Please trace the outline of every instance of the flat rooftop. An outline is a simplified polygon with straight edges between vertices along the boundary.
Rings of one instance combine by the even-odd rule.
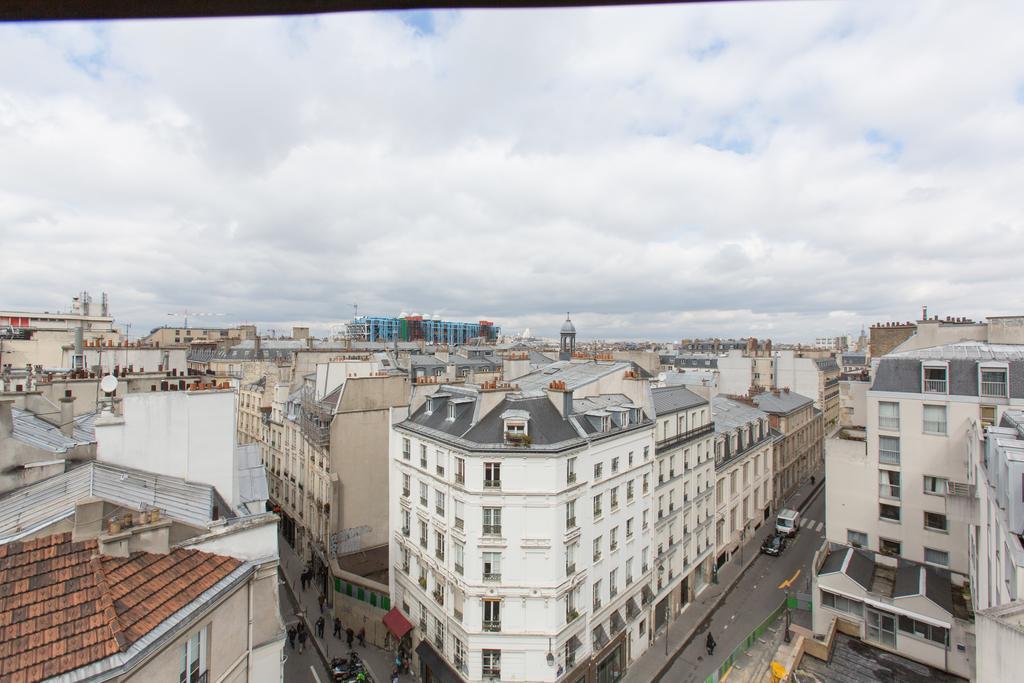
[[[845,634],[837,634],[831,659],[827,663],[810,656],[803,657],[796,673],[803,680],[814,680],[823,683],[863,683],[870,681],[909,683],[962,683],[966,680],[945,672],[877,648]]]

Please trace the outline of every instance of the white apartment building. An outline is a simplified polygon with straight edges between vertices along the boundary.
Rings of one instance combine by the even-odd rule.
[[[711,494],[715,478],[713,450],[714,428],[709,401],[682,386],[651,389],[656,424],[655,471],[652,498],[654,514],[654,560],[655,594],[651,638],[656,638],[711,580],[714,549],[712,530],[714,508]]]
[[[855,544],[885,554],[949,569],[958,574],[953,581],[962,583],[969,570],[968,517],[953,513],[956,496],[947,497],[946,493],[966,490],[970,481],[969,463],[981,446],[979,425],[996,425],[1006,409],[1024,405],[1024,346],[967,341],[920,349],[896,351],[880,359],[871,389],[867,392],[866,453],[862,462],[857,457],[829,459],[827,466],[827,532],[830,542]]]
[[[712,398],[712,410],[715,434],[715,494],[713,504],[715,512],[715,525],[716,567],[723,566],[747,537],[770,517],[773,497],[773,448],[774,438],[770,428],[768,414],[750,405],[721,396]]]
[[[562,360],[517,379],[515,384],[441,385],[405,420],[394,425],[391,438],[390,501],[391,555],[390,591],[394,604],[410,618],[418,669],[423,680],[514,681],[553,681],[616,680],[648,645],[655,570],[655,440],[652,403],[647,377],[630,362],[571,359],[575,330],[563,327]]]
[[[964,496],[976,489],[977,522],[970,527],[968,547],[971,594],[976,612],[977,667],[976,680],[997,683],[1007,683],[1020,679],[1020,657],[1008,657],[1007,653],[1019,653],[1024,645],[1024,479],[1024,410],[1009,410],[1003,414],[1000,425],[986,430],[982,449],[972,464],[975,487],[949,493]]]

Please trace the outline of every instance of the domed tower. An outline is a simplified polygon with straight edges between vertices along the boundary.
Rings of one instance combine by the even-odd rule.
[[[575,352],[575,346],[576,330],[567,313],[567,317],[560,330],[560,343],[559,360],[570,360]]]

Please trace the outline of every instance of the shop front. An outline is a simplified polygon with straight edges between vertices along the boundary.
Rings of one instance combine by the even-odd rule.
[[[419,661],[419,672],[420,680],[424,683],[462,683],[462,679],[453,668],[431,645],[429,641],[423,639],[415,650]]]

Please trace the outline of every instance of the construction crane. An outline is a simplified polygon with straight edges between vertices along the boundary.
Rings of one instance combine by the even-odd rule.
[[[168,316],[183,318],[184,328],[189,329],[189,317],[217,317],[226,315],[225,313],[205,312],[197,312],[186,309],[184,311],[172,312],[167,313]]]

